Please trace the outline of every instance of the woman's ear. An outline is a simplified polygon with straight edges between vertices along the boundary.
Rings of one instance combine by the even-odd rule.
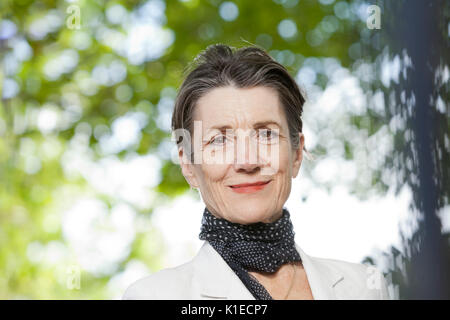
[[[296,178],[299,172],[301,165],[303,157],[304,140],[304,136],[303,133],[299,132],[299,146],[297,150],[296,149],[294,153],[293,170],[292,172],[293,178]]]
[[[185,154],[182,147],[178,148],[178,152],[182,173],[188,183],[191,187],[192,188],[199,188],[198,185],[194,170],[194,164],[192,164],[190,159],[188,159],[188,155]]]

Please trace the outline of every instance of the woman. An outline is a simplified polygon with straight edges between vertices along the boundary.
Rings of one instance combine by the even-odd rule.
[[[292,179],[297,176],[302,162],[305,139],[302,133],[302,108],[305,101],[296,83],[284,67],[275,61],[261,48],[250,46],[238,50],[219,44],[209,47],[195,59],[195,66],[185,79],[177,95],[172,121],[172,128],[176,134],[182,173],[191,187],[198,189],[205,204],[199,238],[205,241],[198,254],[190,261],[177,267],[165,269],[133,283],[124,294],[124,299],[362,299],[388,299],[385,279],[377,269],[365,265],[312,257],[306,254],[294,241],[294,232],[288,209],[284,205],[290,194]]]

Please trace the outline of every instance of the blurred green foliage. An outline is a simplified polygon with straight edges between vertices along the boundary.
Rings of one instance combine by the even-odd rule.
[[[67,177],[62,167],[63,155],[78,130],[90,130],[89,146],[96,160],[104,157],[99,146],[102,135],[110,130],[114,120],[131,112],[143,112],[148,118],[138,142],[117,152],[117,156],[122,159],[129,154],[150,154],[155,152],[163,139],[170,139],[170,133],[157,126],[158,105],[163,88],[176,89],[181,83],[184,69],[193,58],[210,44],[222,42],[233,46],[256,44],[265,48],[282,60],[284,54],[292,58],[283,62],[294,76],[305,57],[320,56],[337,57],[344,65],[350,63],[347,47],[358,39],[354,20],[335,18],[334,4],[324,5],[316,1],[235,1],[239,15],[232,21],[225,20],[220,13],[222,0],[164,1],[103,1],[99,0],[51,1],[3,0],[0,5],[2,21],[12,22],[16,29],[13,35],[1,41],[2,78],[14,79],[20,89],[13,97],[2,98],[0,112],[0,244],[0,298],[110,298],[112,293],[105,288],[112,275],[94,276],[83,270],[81,290],[68,290],[64,279],[56,282],[54,266],[30,262],[26,255],[31,242],[47,243],[57,241],[67,244],[61,229],[61,212],[56,212],[55,227],[50,229],[47,217],[52,210],[61,210],[60,197],[67,197],[67,203],[81,194],[92,192],[83,176]],[[173,42],[158,55],[131,64],[124,42],[132,33],[131,27],[136,14],[148,3],[156,4],[144,13],[162,29],[173,33]],[[176,163],[166,160],[162,166],[160,183],[153,189],[161,196],[175,197],[189,189]],[[130,259],[137,258],[156,270],[159,266],[158,257],[150,255],[145,241],[151,241],[142,232],[133,243],[129,256],[121,261],[115,273],[119,273]],[[36,122],[38,110],[44,106],[70,116],[67,122],[44,133]],[[97,66],[110,66],[115,63],[125,67],[126,77],[100,85],[92,82],[90,77]],[[328,19],[328,32],[322,31],[324,41],[313,46],[307,40],[307,33]],[[295,22],[297,30],[291,38],[283,38],[279,32],[280,21],[286,20]],[[70,5],[80,9],[80,28],[69,28],[69,24],[75,22]],[[118,201],[98,192],[95,196],[111,206]],[[154,208],[136,209],[146,217]],[[14,45],[14,39],[22,39],[22,45]],[[126,20],[119,19],[123,12]],[[30,160],[26,154],[36,156]],[[153,43],[149,42],[144,45],[151,47]],[[61,57],[71,60],[68,64]],[[15,61],[17,66],[7,64]]]

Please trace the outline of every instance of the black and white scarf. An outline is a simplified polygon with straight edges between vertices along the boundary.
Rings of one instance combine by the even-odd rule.
[[[281,265],[288,262],[301,261],[301,258],[295,246],[293,226],[290,217],[289,211],[284,207],[282,215],[279,219],[271,223],[266,223],[260,222],[246,225],[235,223],[229,221],[215,216],[205,207],[202,220],[201,232],[198,237],[202,240],[207,240],[211,245],[223,258],[257,300],[271,300],[273,299],[266,289],[252,276],[247,271],[261,271],[273,273],[278,270]]]

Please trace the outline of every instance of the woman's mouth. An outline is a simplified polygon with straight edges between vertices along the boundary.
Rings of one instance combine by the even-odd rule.
[[[237,193],[251,193],[256,192],[265,188],[265,186],[269,184],[272,180],[271,180],[264,182],[264,181],[253,183],[249,183],[236,185],[232,185],[230,186],[231,190]]]

